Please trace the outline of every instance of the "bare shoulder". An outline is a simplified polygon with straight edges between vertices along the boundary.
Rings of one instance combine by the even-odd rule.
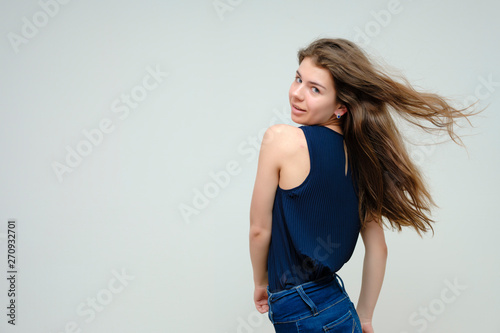
[[[282,149],[292,149],[298,146],[296,145],[305,142],[305,136],[303,132],[300,128],[291,125],[285,124],[276,124],[269,127],[266,132],[262,141],[266,140],[268,144],[269,143],[273,142],[273,145],[281,148]]]
[[[300,128],[286,124],[276,124],[269,127],[264,134],[262,141],[262,150],[266,151],[276,159],[279,161],[280,169],[284,160],[288,160],[290,157],[294,156],[299,149],[307,145],[304,133]]]

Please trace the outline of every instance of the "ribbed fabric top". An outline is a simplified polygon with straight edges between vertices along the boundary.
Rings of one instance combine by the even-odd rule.
[[[358,212],[358,199],[356,195],[355,185],[352,180],[350,162],[345,176],[345,158],[343,135],[327,127],[319,125],[305,125],[299,127],[304,132],[308,147],[310,162],[310,172],[302,184],[291,189],[281,189],[278,185],[275,197],[272,215],[272,232],[267,264],[268,268],[269,291],[276,292],[335,273],[351,258],[360,232],[360,222]]]

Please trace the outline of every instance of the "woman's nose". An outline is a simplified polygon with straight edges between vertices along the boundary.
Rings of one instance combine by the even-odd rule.
[[[292,96],[299,100],[302,100],[303,96],[302,87],[301,85],[296,85],[298,86],[292,87]]]

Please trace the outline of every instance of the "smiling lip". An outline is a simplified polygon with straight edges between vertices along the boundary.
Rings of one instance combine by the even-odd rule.
[[[301,112],[305,112],[305,110],[299,108],[292,104],[292,108],[293,108],[297,111]]]

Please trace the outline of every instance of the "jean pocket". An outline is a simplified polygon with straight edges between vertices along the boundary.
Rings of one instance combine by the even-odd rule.
[[[345,333],[349,332],[353,333],[358,331],[357,325],[355,319],[350,310],[348,312],[339,318],[334,321],[323,326],[324,332],[329,333],[327,332],[338,333]]]

